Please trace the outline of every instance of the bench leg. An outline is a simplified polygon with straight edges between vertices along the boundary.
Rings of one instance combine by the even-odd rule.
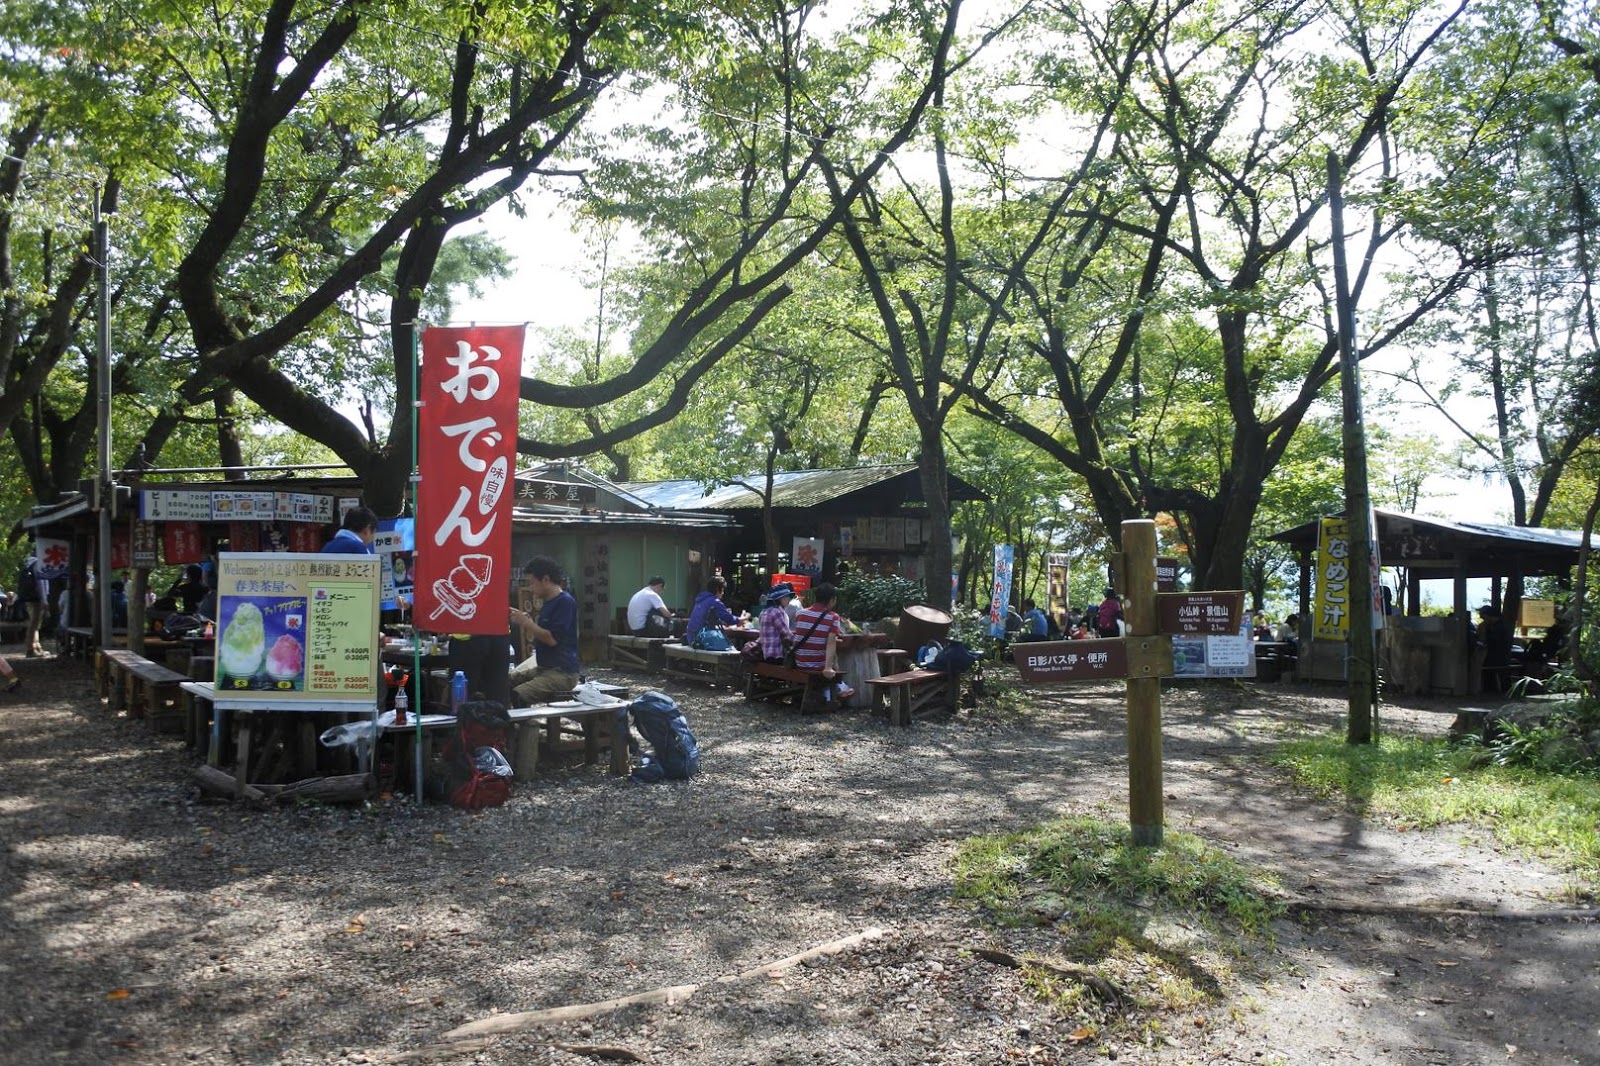
[[[514,739],[512,760],[515,779],[520,780],[530,779],[535,776],[538,759],[539,739],[541,727],[538,722],[528,722],[517,725]]]

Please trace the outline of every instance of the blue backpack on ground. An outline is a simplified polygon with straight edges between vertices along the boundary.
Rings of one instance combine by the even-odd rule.
[[[937,642],[930,642],[918,649],[917,664],[922,669],[946,673],[955,676],[960,676],[981,660],[982,654],[964,643],[952,640],[942,646]]]
[[[655,782],[663,780],[684,780],[696,775],[700,768],[700,752],[696,741],[681,710],[671,698],[657,691],[647,691],[619,713],[620,723],[626,729],[625,715],[631,714],[634,727],[650,746],[651,751],[633,771],[630,779],[641,782]],[[630,733],[628,742],[631,753],[639,753],[639,746]]]

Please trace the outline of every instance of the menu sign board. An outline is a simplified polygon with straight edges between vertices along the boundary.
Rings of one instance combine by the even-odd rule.
[[[1016,643],[1012,647],[1013,658],[1025,682],[1044,683],[1126,678],[1128,674],[1128,658],[1125,640],[1119,638],[1106,639]]]
[[[378,556],[223,552],[218,557],[218,615],[215,684],[218,695],[235,702],[256,697],[280,707],[284,701],[302,701],[320,708],[345,703],[371,708],[378,693],[377,632],[382,559]]]
[[[1161,631],[1170,634],[1233,634],[1238,632],[1242,616],[1245,594],[1242,590],[1187,593],[1158,593],[1158,610]]]

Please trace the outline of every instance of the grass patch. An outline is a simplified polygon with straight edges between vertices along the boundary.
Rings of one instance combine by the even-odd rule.
[[[1282,913],[1282,905],[1263,891],[1271,886],[1195,836],[1168,830],[1162,848],[1133,847],[1127,827],[1091,818],[1070,818],[1011,834],[971,838],[962,844],[953,861],[954,891],[1000,927],[1051,927],[1054,951],[1072,967],[1082,967],[1119,990],[1120,1003],[1082,982],[1045,969],[1023,969],[1023,984],[1062,1015],[1097,1033],[1108,1024],[1123,1029],[1149,1024],[1161,1013],[1186,1012],[1221,1001],[1238,965],[1252,956],[1247,949],[1271,941],[1271,922]]]
[[[1600,780],[1588,775],[1563,775],[1527,768],[1484,765],[1480,752],[1453,746],[1445,740],[1386,735],[1373,745],[1348,745],[1339,734],[1286,741],[1272,757],[1318,795],[1351,797],[1368,814],[1409,829],[1449,824],[1466,824],[1490,829],[1497,839],[1529,855],[1550,861],[1580,878],[1582,893],[1592,899],[1600,885]]]

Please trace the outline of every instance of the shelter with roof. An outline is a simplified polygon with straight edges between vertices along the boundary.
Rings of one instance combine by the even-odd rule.
[[[1401,691],[1469,695],[1479,692],[1479,673],[1472,636],[1472,612],[1478,605],[1468,604],[1468,579],[1490,580],[1490,604],[1516,620],[1520,604],[1510,594],[1527,578],[1549,576],[1568,578],[1577,562],[1583,534],[1576,531],[1445,520],[1375,509],[1379,561],[1384,568],[1403,572],[1404,587],[1398,613],[1386,618],[1380,639],[1380,656],[1388,683]],[[1344,644],[1306,640],[1312,615],[1312,575],[1320,522],[1314,519],[1268,538],[1290,545],[1300,557],[1299,612],[1303,622],[1299,677],[1336,681],[1344,677]],[[1423,582],[1450,581],[1452,610],[1448,617],[1421,615]]]
[[[536,554],[549,554],[567,566],[579,605],[583,655],[601,656],[616,613],[652,574],[667,577],[669,601],[687,606],[738,531],[736,519],[724,514],[655,508],[574,464],[543,464],[517,473],[513,508],[513,560],[519,563]],[[364,500],[360,480],[327,472],[332,468],[257,468],[244,471],[199,470],[145,471],[120,484],[113,528],[112,570],[130,570],[130,628],[138,632],[143,626],[143,592],[151,569],[205,562],[218,551],[318,552],[337,527],[345,511]],[[75,619],[93,619],[86,577],[93,565],[98,513],[88,495],[72,492],[53,504],[35,508],[22,524],[33,536],[65,543],[69,559],[70,616]]]
[[[770,516],[782,557],[792,566],[792,549],[796,539],[823,542],[818,577],[831,580],[845,567],[854,572],[893,575],[920,582],[926,580],[923,559],[931,532],[917,464],[909,463],[773,473],[770,490]],[[625,482],[618,488],[654,508],[675,512],[689,510],[726,515],[736,519],[739,527],[724,563],[724,572],[744,576],[764,565],[767,480],[764,474],[711,483],[691,480]],[[952,473],[946,476],[951,503],[987,499],[983,492]]]

